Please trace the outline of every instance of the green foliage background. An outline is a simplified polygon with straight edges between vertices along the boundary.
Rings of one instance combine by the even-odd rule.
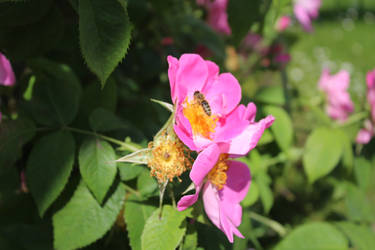
[[[229,0],[228,15],[233,34],[227,37],[219,35],[204,22],[207,13],[192,0],[63,0],[0,0],[0,51],[10,59],[17,78],[17,84],[11,88],[0,86],[2,121],[0,125],[0,249],[198,249],[372,249],[375,245],[374,225],[375,221],[375,140],[362,147],[355,144],[355,137],[369,111],[365,95],[365,73],[375,67],[375,57],[371,57],[375,42],[375,3],[371,0],[324,0],[319,19],[314,23],[315,33],[305,34],[296,23],[283,34],[277,34],[273,27],[278,16],[292,13],[292,2],[288,0]],[[158,184],[146,166],[114,162],[120,157],[145,147],[169,116],[169,112],[150,100],[156,98],[170,103],[166,56],[195,52],[200,45],[210,50],[210,59],[219,64],[222,72],[230,71],[226,46],[240,47],[242,40],[249,30],[262,34],[268,43],[283,42],[293,58],[286,68],[267,68],[255,65],[249,72],[246,61],[233,71],[243,87],[243,102],[254,101],[260,111],[259,118],[271,113],[276,119],[274,125],[264,134],[257,148],[241,160],[249,165],[252,175],[252,183],[248,195],[242,202],[243,210],[242,223],[239,228],[246,239],[235,238],[234,245],[229,244],[224,234],[209,222],[200,203],[184,212],[175,210],[175,203],[190,183],[187,172],[183,175],[181,183],[175,181],[168,186],[161,220],[159,216]],[[332,122],[323,111],[324,99],[316,87],[323,66],[330,66],[334,73],[343,67],[351,72],[351,95],[355,103],[355,112],[344,125]],[[172,38],[173,44],[163,44],[164,38]]]

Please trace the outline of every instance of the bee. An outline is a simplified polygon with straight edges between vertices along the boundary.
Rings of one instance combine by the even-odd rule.
[[[205,99],[204,95],[198,91],[195,91],[194,94],[194,101],[200,105],[201,105],[201,106],[205,113],[209,116],[211,116],[211,109],[208,103]]]

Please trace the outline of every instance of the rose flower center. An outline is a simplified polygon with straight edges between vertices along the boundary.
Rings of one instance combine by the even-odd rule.
[[[226,161],[228,159],[228,155],[226,154],[221,154],[218,161],[208,174],[208,180],[214,185],[215,185],[218,190],[221,190],[226,183],[227,178],[227,174],[226,173],[229,168]]]
[[[183,103],[184,109],[183,107],[183,112],[184,116],[188,119],[192,128],[192,131],[194,135],[198,134],[208,139],[212,139],[211,135],[215,130],[218,119],[217,115],[211,115],[207,114],[207,107],[204,106],[209,104],[207,102],[201,104],[198,100],[193,100],[189,103],[187,97]]]

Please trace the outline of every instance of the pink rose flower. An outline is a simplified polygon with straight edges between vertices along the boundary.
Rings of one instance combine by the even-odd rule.
[[[228,0],[212,0],[214,1],[206,0],[197,0],[197,4],[200,5],[205,6],[208,12],[208,18],[207,22],[215,31],[229,35],[231,34],[231,30],[229,25],[228,23],[228,19],[227,10]]]
[[[279,18],[276,23],[275,28],[278,32],[281,32],[288,28],[291,22],[291,18],[288,16],[283,16]]]
[[[9,86],[10,86],[14,85],[15,81],[15,76],[10,63],[8,59],[1,53],[0,54],[0,85]]]
[[[342,122],[346,120],[349,114],[354,111],[354,106],[352,102],[349,94],[347,90],[349,86],[350,80],[350,76],[348,72],[344,70],[342,70],[338,73],[334,75],[330,75],[330,71],[328,69],[324,69],[321,76],[319,83],[319,88],[324,91],[327,97],[328,103],[326,107],[326,111],[329,116],[333,119]]]
[[[273,123],[274,119],[271,115],[255,123],[256,106],[250,102],[247,107],[243,105],[238,105],[241,98],[241,88],[235,77],[229,73],[219,74],[219,68],[215,63],[203,60],[199,55],[191,54],[183,54],[179,60],[171,56],[168,57],[169,68],[168,73],[170,83],[172,100],[176,107],[176,121],[174,129],[180,140],[192,150],[200,152],[194,163],[189,176],[195,185],[196,190],[195,194],[185,196],[178,202],[178,210],[183,210],[195,203],[202,187],[206,212],[213,223],[227,235],[228,239],[232,242],[234,234],[242,236],[236,228],[241,220],[241,208],[238,203],[244,198],[250,184],[250,173],[244,174],[248,170],[245,164],[227,160],[228,156],[235,157],[247,154],[251,149],[255,147],[265,129]],[[237,180],[241,188],[232,185]],[[229,213],[230,208],[235,208],[234,212]],[[204,184],[206,175],[209,181]],[[242,176],[244,178],[239,178],[238,173]]]
[[[375,123],[375,68],[372,72],[368,72],[367,75],[366,79],[368,92],[367,93],[367,98],[369,105],[370,103],[371,116],[372,122]]]
[[[296,0],[295,4],[294,5],[294,13],[297,19],[301,24],[305,30],[305,31],[310,32],[313,30],[311,23],[312,19],[316,19],[317,18],[319,13],[319,9],[321,5],[321,0]]]
[[[369,105],[370,103],[371,120],[366,120],[364,123],[364,128],[360,130],[357,136],[356,141],[357,143],[362,144],[367,144],[371,139],[374,135],[375,113],[375,69],[372,71],[367,73],[366,81],[367,83],[367,98]]]

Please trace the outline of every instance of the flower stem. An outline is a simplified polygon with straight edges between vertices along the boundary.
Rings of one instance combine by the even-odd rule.
[[[263,216],[253,212],[250,212],[250,218],[255,220],[269,227],[279,234],[282,237],[286,235],[286,230],[281,224],[276,221],[269,219]]]
[[[132,188],[124,183],[122,183],[124,186],[125,190],[126,190],[131,193],[137,196],[138,197],[140,197],[140,193],[136,190]]]
[[[80,129],[72,127],[64,127],[64,129],[74,132],[83,134],[90,135],[101,138],[102,139],[111,142],[120,146],[123,148],[128,150],[132,152],[139,150],[139,148],[135,147],[136,146],[130,144],[113,138],[100,134],[90,131]]]
[[[160,209],[159,214],[159,219],[161,219],[162,215],[162,211],[163,205],[162,207],[163,202],[164,194],[169,181],[167,179],[167,181],[163,183],[159,183],[159,211]]]

